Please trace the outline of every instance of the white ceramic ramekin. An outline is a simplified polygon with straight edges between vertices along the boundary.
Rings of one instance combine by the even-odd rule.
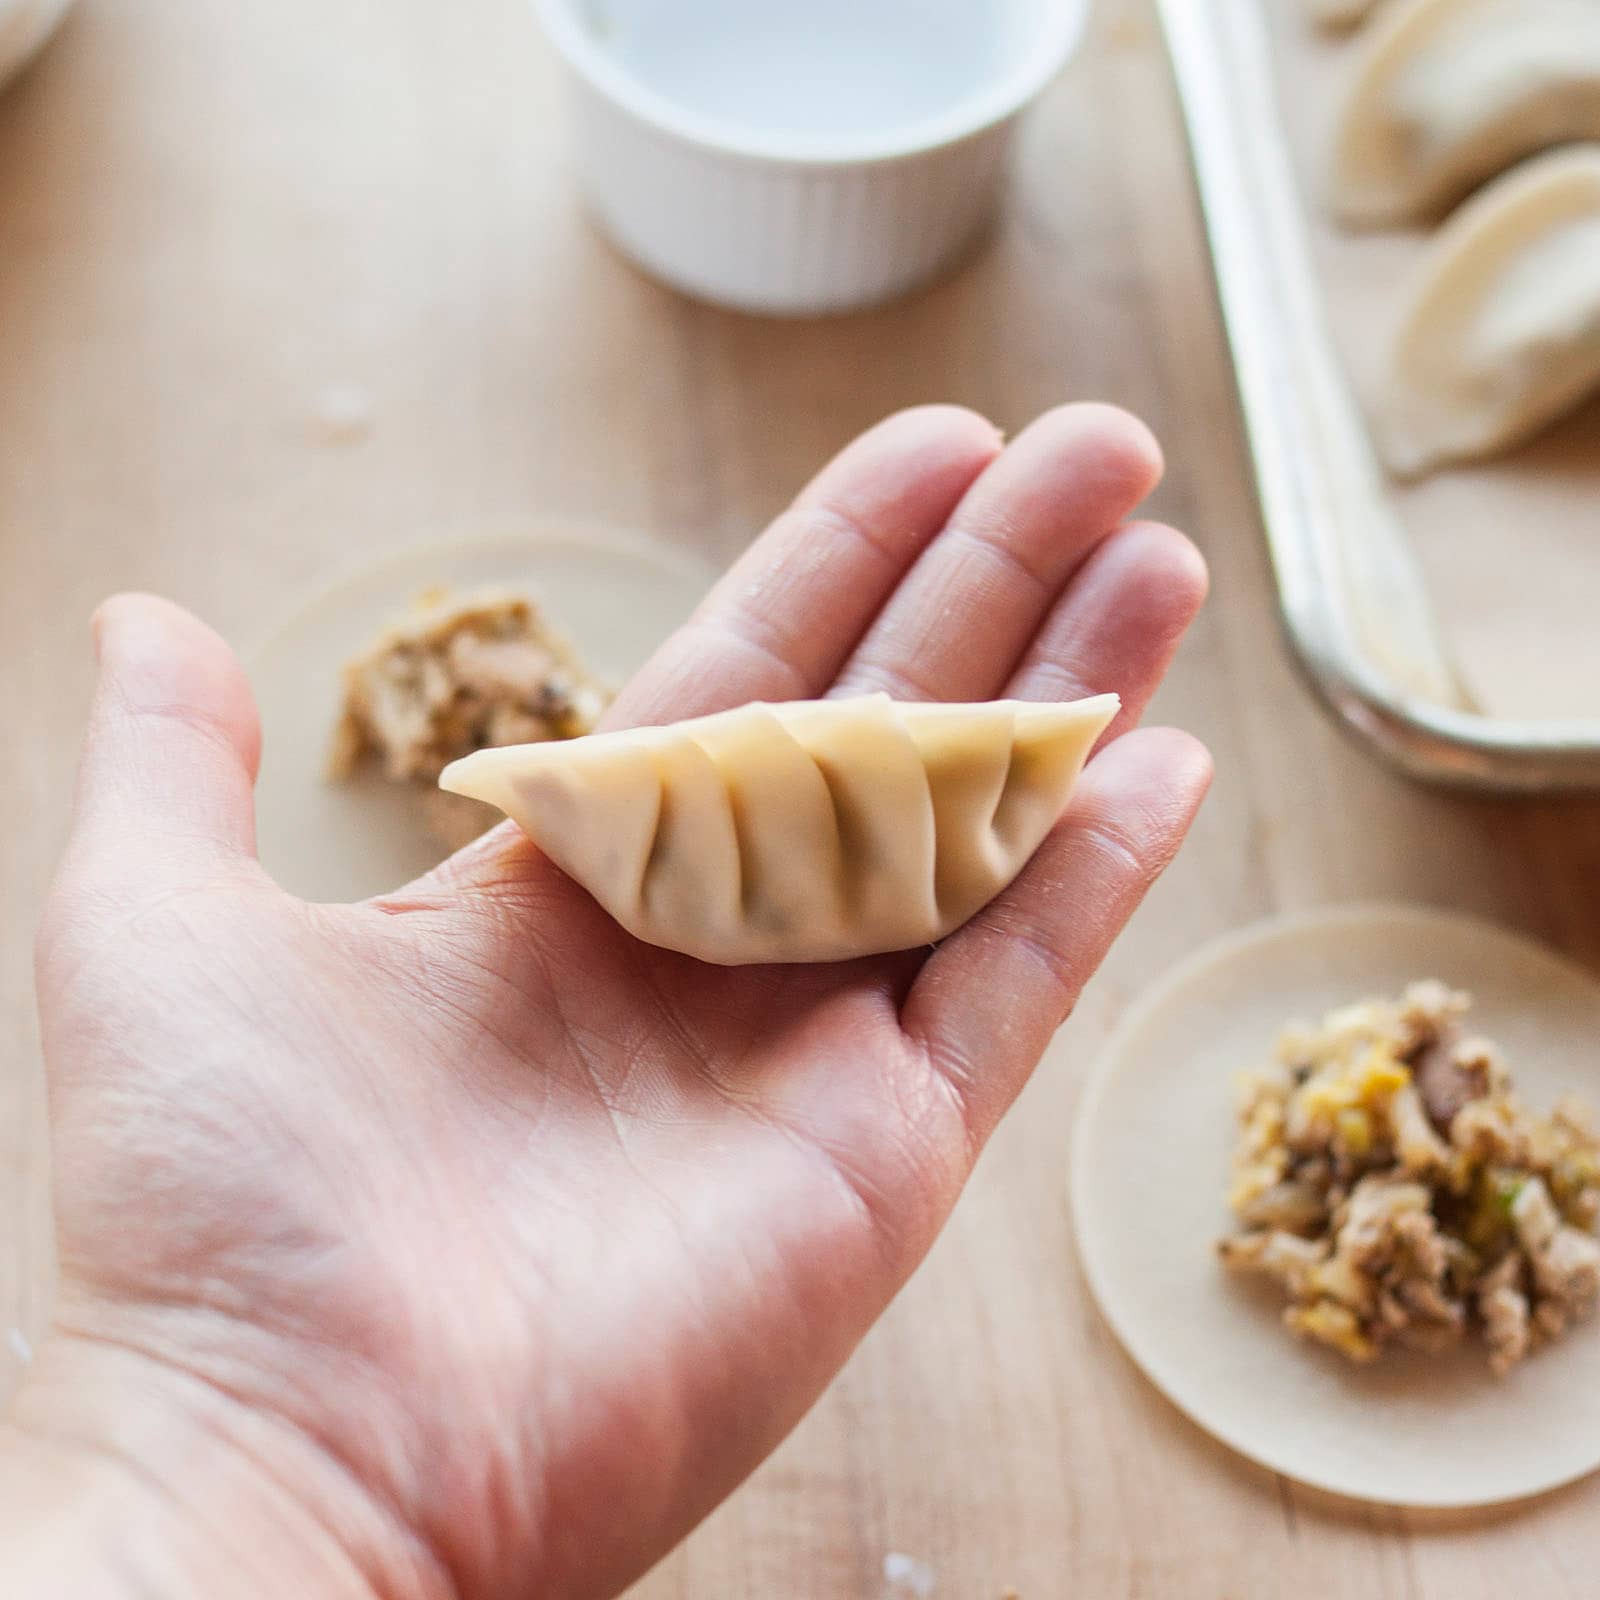
[[[69,8],[72,0],[0,0],[0,85],[4,83],[29,60],[50,36]]]
[[[963,0],[1007,41],[991,74],[940,112],[870,136],[777,133],[701,112],[680,98],[669,98],[623,64],[607,44],[607,0],[535,0],[536,8],[571,70],[575,155],[580,182],[595,218],[625,252],[647,270],[688,294],[737,309],[791,315],[839,312],[890,299],[939,273],[979,233],[994,211],[1007,149],[1018,115],[1051,79],[1080,38],[1089,0]],[[806,0],[729,0],[730,4],[798,9]],[[869,12],[880,0],[858,0]]]

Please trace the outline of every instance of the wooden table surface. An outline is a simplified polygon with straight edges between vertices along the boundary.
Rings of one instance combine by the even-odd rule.
[[[1276,909],[1354,898],[1407,898],[1483,912],[1600,963],[1600,809],[1446,800],[1393,780],[1331,729],[1290,672],[1277,630],[1197,218],[1159,40],[1143,0],[1103,4],[1089,46],[1030,122],[1009,216],[992,246],[950,282],[883,313],[815,325],[750,321],[688,304],[635,275],[581,221],[567,177],[557,76],[524,0],[84,1],[46,57],[0,101],[0,632],[8,770],[0,788],[3,1224],[0,1325],[36,1332],[47,1315],[49,1246],[43,1114],[29,976],[29,935],[57,845],[89,676],[84,621],[100,595],[131,584],[171,593],[244,642],[331,573],[428,537],[574,513],[636,527],[730,558],[823,457],[890,408],[933,398],[971,403],[1011,428],[1065,397],[1107,396],[1142,412],[1164,438],[1171,468],[1154,510],[1194,532],[1213,565],[1216,592],[1157,709],[1211,742],[1220,778],[1188,851],[1138,918],[1070,1025],[1072,1064],[1043,1073],[997,1139],[941,1244],[810,1418],[746,1488],[636,1591],[645,1597],[881,1597],[891,1550],[928,1564],[943,1598],[1235,1600],[1305,1592],[1327,1600],[1588,1596],[1600,1547],[1600,1479],[1501,1515],[1433,1518],[1341,1505],[1243,1464],[1177,1416],[1123,1358],[1090,1306],[1073,1261],[1062,1191],[1067,1130],[1086,1063],[1124,1002],[1205,938]],[[371,397],[366,437],[335,443],[320,415],[341,388]],[[16,1352],[0,1339],[0,1377],[15,1380]]]

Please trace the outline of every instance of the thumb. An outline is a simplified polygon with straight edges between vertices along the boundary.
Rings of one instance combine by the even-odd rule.
[[[151,595],[123,594],[106,601],[96,613],[92,629],[99,670],[76,792],[75,837],[81,842],[122,850],[142,839],[185,854],[254,856],[253,786],[259,759],[260,731],[253,695],[236,657],[220,636],[183,609]]]

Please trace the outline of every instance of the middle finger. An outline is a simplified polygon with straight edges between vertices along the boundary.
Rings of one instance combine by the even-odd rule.
[[[1087,556],[1153,488],[1161,473],[1160,448],[1142,423],[1114,406],[1079,402],[1051,411],[1026,428],[965,494],[946,527],[922,554],[848,660],[831,693],[849,695],[882,690],[899,699],[947,701],[982,700],[1000,692],[1059,594]]]

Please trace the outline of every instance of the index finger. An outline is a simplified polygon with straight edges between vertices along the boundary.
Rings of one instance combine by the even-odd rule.
[[[1025,1082],[1050,1040],[1143,896],[1176,854],[1211,782],[1211,762],[1203,746],[1175,729],[1130,732],[1103,750],[1087,766],[1064,818],[1011,886],[936,949],[917,976],[902,1011],[902,1026],[926,1049],[931,1065],[947,1080],[963,1108],[973,1140],[981,1144]]]
[[[974,412],[955,406],[924,406],[893,415],[844,449],[731,567],[692,616],[627,685],[605,718],[607,728],[658,724],[757,700],[817,698],[831,686],[839,670],[922,550],[941,531],[970,485],[1000,452],[1002,439],[993,425]]]

